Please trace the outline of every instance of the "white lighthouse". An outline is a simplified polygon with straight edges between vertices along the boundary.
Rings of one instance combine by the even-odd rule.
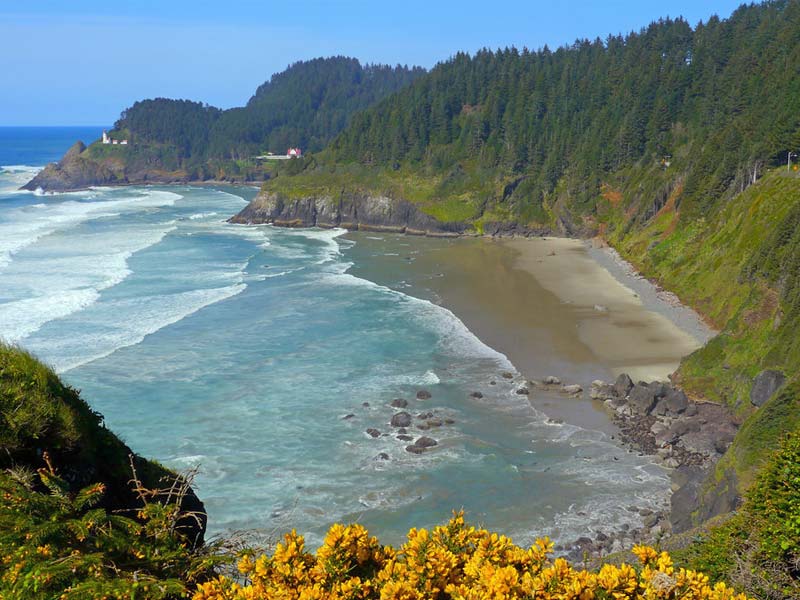
[[[111,139],[108,135],[107,131],[105,129],[102,134],[102,143],[105,144],[109,144],[111,143]]]

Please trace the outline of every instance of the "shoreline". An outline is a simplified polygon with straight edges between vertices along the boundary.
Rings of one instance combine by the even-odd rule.
[[[672,482],[669,497],[674,508],[676,491],[693,489],[733,436],[734,428],[717,406],[682,405],[682,394],[664,383],[683,358],[715,334],[698,315],[640,275],[609,250],[592,248],[590,241],[565,238],[500,238],[463,236],[456,240],[417,239],[404,245],[412,249],[407,257],[423,275],[402,283],[416,294],[450,309],[483,343],[507,356],[519,374],[519,383],[529,388],[528,402],[554,423],[566,423],[606,434],[621,450],[654,457],[652,462],[666,469]],[[562,548],[566,553],[578,548],[591,554],[607,553],[615,540],[640,541],[670,533],[687,501],[685,493],[682,507],[641,514],[645,528],[604,533],[595,540],[584,538]],[[622,395],[613,393],[613,382],[624,372],[634,379]],[[669,394],[678,394],[679,406],[657,411],[655,406]],[[641,412],[628,394],[648,395],[652,390],[652,402]],[[358,275],[391,286],[378,271]],[[349,232],[348,236],[356,241],[369,239],[366,232]],[[578,393],[568,391],[571,383],[582,387]],[[562,380],[555,384],[545,384],[549,376]],[[722,435],[724,442],[715,446],[714,435]],[[710,418],[714,426],[701,425]]]

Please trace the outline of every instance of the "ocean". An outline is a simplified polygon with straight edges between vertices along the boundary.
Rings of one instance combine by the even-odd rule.
[[[642,522],[632,507],[663,508],[669,497],[669,476],[648,458],[621,450],[606,432],[551,421],[518,392],[522,378],[506,356],[487,346],[422,286],[409,284],[401,269],[414,269],[414,239],[400,236],[349,234],[342,230],[288,230],[264,226],[239,226],[225,222],[257,193],[254,188],[172,186],[97,188],[84,192],[44,196],[16,190],[48,161],[56,159],[81,135],[88,144],[101,129],[8,129],[0,134],[0,226],[0,337],[26,348],[54,367],[134,450],[178,470],[199,467],[195,488],[209,511],[209,531],[215,535],[245,529],[271,536],[295,527],[314,546],[333,521],[362,522],[385,542],[398,543],[410,527],[427,527],[446,521],[452,510],[465,509],[468,518],[525,544],[544,534],[561,541]],[[409,453],[389,422],[398,409],[389,405],[396,398],[405,399],[416,424],[432,422],[430,430],[409,429],[410,436],[429,435],[439,444],[422,455]],[[383,275],[380,284],[352,274],[369,272],[370,262],[401,254],[404,260],[382,262]],[[418,390],[430,391],[430,399],[417,400]]]

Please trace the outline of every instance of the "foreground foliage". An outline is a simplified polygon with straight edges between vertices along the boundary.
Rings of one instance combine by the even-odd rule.
[[[74,493],[70,493],[68,483],[58,476],[45,455],[47,466],[36,473],[20,469],[0,475],[0,598],[29,600],[58,598],[65,599],[107,598],[124,599],[144,598],[161,599],[185,597],[189,586],[210,576],[211,569],[222,560],[208,551],[200,551],[184,533],[187,514],[179,507],[188,487],[188,482],[180,480],[164,490],[143,489],[135,476],[133,482],[141,501],[141,508],[128,514],[114,514],[97,507],[105,491],[105,485],[95,484]]]
[[[545,538],[526,549],[514,545],[509,538],[467,525],[459,512],[446,524],[431,531],[411,529],[405,544],[398,549],[382,545],[360,525],[333,525],[315,556],[306,551],[303,537],[294,532],[287,534],[271,556],[245,554],[239,563],[239,571],[248,579],[244,585],[223,577],[200,585],[193,600],[326,599],[391,599],[414,600],[437,599],[497,599],[536,598],[542,599],[641,598],[669,598],[722,600],[747,598],[723,584],[710,585],[708,577],[695,571],[675,568],[669,555],[645,546],[633,547],[641,563],[638,568],[625,564],[618,566],[606,564],[597,572],[575,569],[564,558],[550,559],[554,544]]]
[[[728,580],[758,597],[779,599],[800,597],[800,433],[795,432],[785,439],[780,450],[766,465],[753,485],[741,510],[723,525],[714,529],[697,544],[690,548],[687,559],[714,577]]]

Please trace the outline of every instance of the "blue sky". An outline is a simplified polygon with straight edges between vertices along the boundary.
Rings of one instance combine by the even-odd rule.
[[[408,0],[393,2],[289,0],[230,0],[209,2],[205,0],[0,0],[0,125],[102,125],[112,123],[123,109],[138,99],[159,96],[200,100],[224,108],[244,104],[258,85],[296,60],[338,54],[354,56],[365,62],[416,64],[429,67],[457,52],[514,45],[534,49],[546,44],[553,47],[585,37],[591,38],[636,30],[663,16],[685,16],[693,25],[713,14],[727,16],[740,4],[740,0],[578,0],[436,1]]]

